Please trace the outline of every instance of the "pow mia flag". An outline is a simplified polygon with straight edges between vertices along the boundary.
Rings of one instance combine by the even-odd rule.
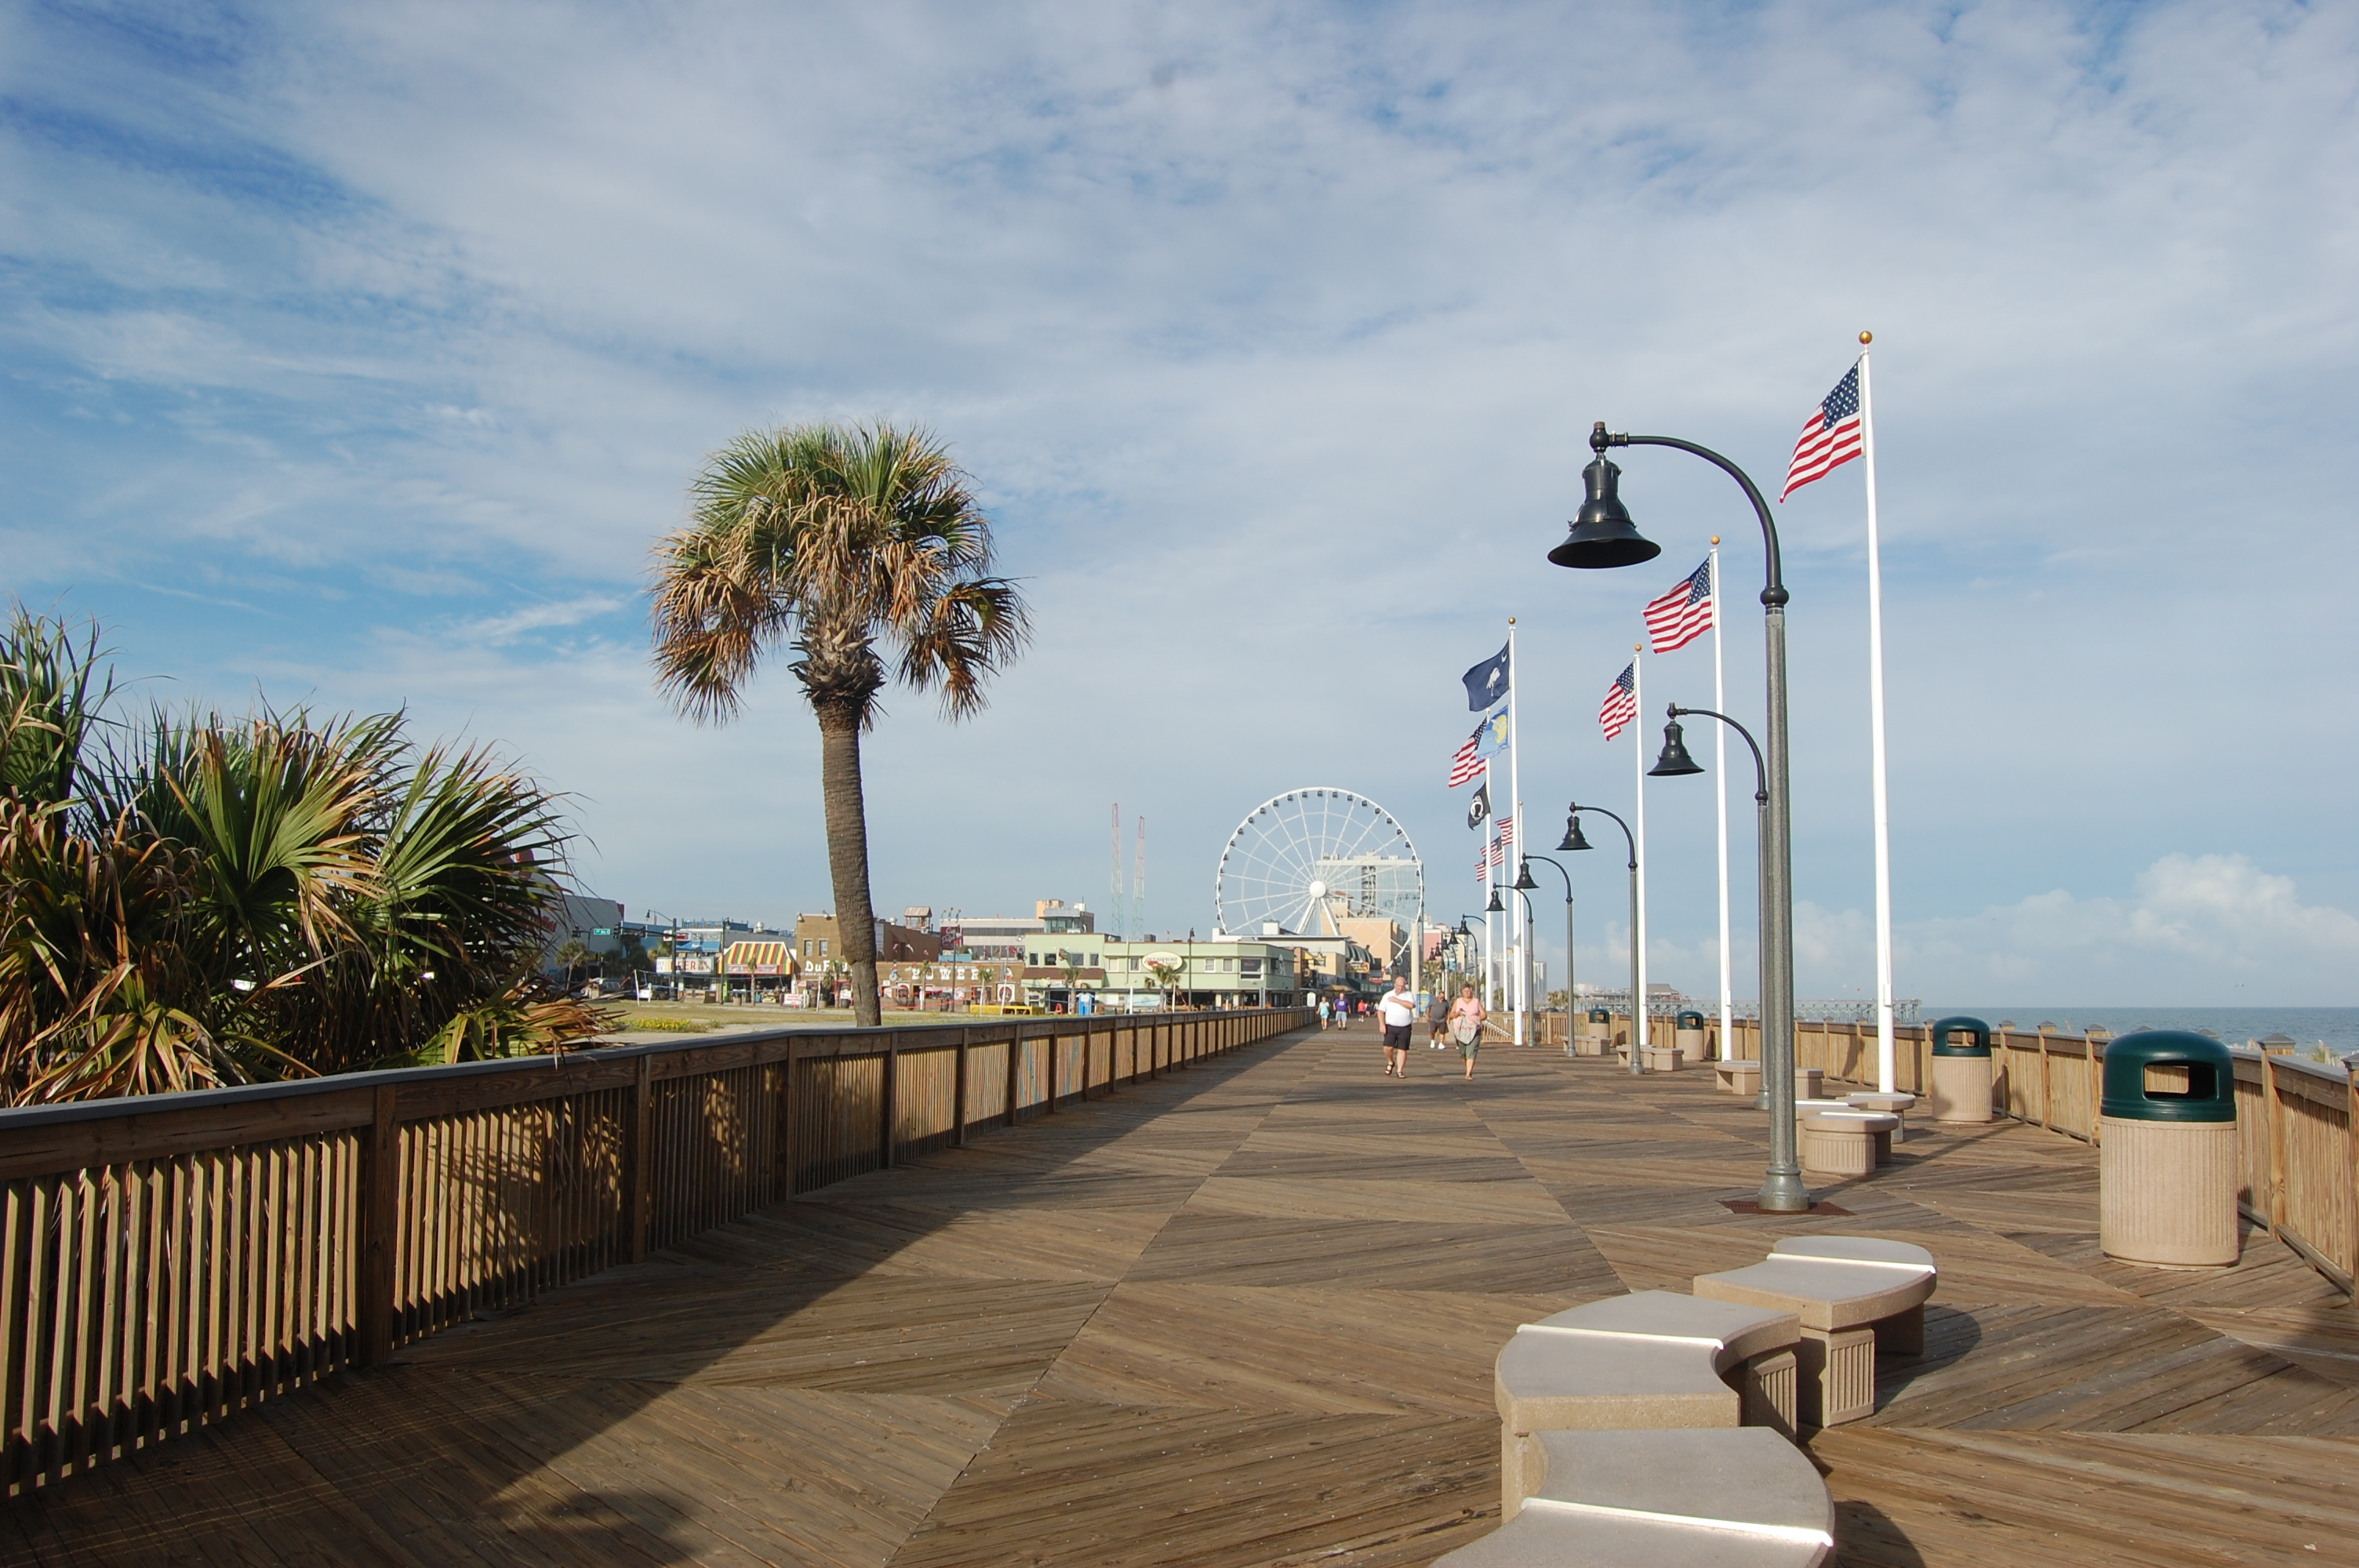
[[[1477,828],[1490,814],[1491,808],[1487,782],[1477,788],[1470,803],[1467,825],[1470,829]]]

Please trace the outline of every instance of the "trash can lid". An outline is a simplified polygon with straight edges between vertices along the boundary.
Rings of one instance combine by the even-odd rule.
[[[1678,1015],[1677,1027],[1684,1030],[1688,1029],[1701,1030],[1705,1025],[1705,1018],[1699,1011],[1681,1011]]]
[[[2206,1035],[2180,1031],[2144,1031],[2117,1038],[2104,1044],[2101,1114],[2116,1119],[2203,1123],[2234,1122],[2236,1119],[2233,1057],[2226,1046]]]
[[[1990,1055],[1990,1026],[1979,1018],[1962,1015],[1941,1018],[1931,1026],[1932,1054],[1937,1056],[1965,1056],[1986,1057]],[[1960,1044],[1952,1036],[1959,1033],[1972,1035],[1971,1043]]]
[[[1594,1007],[1589,1011],[1587,1017],[1589,1021],[1594,1022],[1610,1022],[1610,1015],[1609,1011],[1602,1007]]]

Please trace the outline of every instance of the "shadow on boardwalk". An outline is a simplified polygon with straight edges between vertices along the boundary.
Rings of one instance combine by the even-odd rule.
[[[0,1557],[41,1563],[1421,1563],[1491,1528],[1498,1503],[1490,1359],[1516,1323],[1623,1289],[1685,1288],[1692,1274],[1756,1260],[1772,1237],[1811,1228],[1904,1236],[1934,1248],[1945,1270],[1921,1360],[1887,1363],[1877,1416],[1813,1441],[1837,1497],[1845,1563],[2323,1561],[2359,1535],[2345,1478],[2359,1457],[2359,1341],[2341,1297],[2267,1241],[2228,1276],[2150,1275],[2106,1262],[2094,1249],[2094,1160],[2080,1144],[2017,1125],[1922,1138],[1877,1176],[1832,1191],[1853,1217],[1799,1222],[1734,1215],[1723,1205],[1759,1183],[1760,1119],[1692,1074],[1636,1079],[1603,1065],[1499,1049],[1471,1085],[1420,1049],[1407,1084],[1380,1077],[1374,1032],[1290,1036],[899,1168],[857,1178],[414,1347],[386,1369],[344,1378],[10,1507]]]

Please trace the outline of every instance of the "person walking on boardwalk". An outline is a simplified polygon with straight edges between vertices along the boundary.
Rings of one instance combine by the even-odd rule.
[[[1432,994],[1429,1012],[1429,1045],[1431,1050],[1444,1049],[1450,1005],[1450,1000],[1444,987],[1438,987]]]
[[[1450,1034],[1459,1048],[1465,1063],[1465,1076],[1469,1081],[1473,1077],[1485,1017],[1485,1011],[1472,985],[1462,987],[1460,998],[1450,1011]]]
[[[1326,1032],[1331,1026],[1331,1007],[1329,999],[1322,994],[1318,1000],[1318,1012],[1322,1032]]]
[[[1396,976],[1393,989],[1384,994],[1379,1004],[1387,1075],[1405,1078],[1418,1011],[1415,995],[1409,990],[1407,976]]]

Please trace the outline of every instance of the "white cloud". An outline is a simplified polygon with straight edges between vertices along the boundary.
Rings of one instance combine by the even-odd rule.
[[[2359,915],[2332,905],[2304,902],[2293,878],[2263,871],[2242,854],[2172,852],[2152,862],[2126,897],[2083,897],[2060,888],[1965,915],[1907,922],[1896,927],[1896,989],[1930,1000],[2195,1005],[2225,998],[2287,1005],[2359,1005]],[[1872,972],[1873,925],[1857,908],[1832,911],[1807,904],[1797,909],[1798,967],[1804,987]],[[1852,994],[1857,980],[1828,994]]]
[[[512,644],[530,633],[571,627],[623,608],[626,600],[612,595],[592,594],[560,601],[527,604],[501,614],[461,622],[451,630],[454,641],[490,646]]]

